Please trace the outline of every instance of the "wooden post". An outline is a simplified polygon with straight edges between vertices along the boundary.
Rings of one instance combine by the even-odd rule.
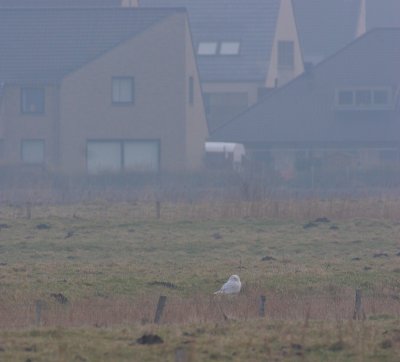
[[[156,218],[159,219],[160,219],[161,215],[161,203],[158,199],[156,202]]]
[[[356,289],[355,300],[355,306],[353,315],[353,319],[356,320],[365,320],[366,316],[362,305],[362,294],[360,289]]]
[[[259,301],[259,317],[263,318],[264,316],[265,318],[265,309],[266,297],[263,295],[261,295]]]
[[[35,324],[38,328],[40,326],[43,303],[41,300],[36,300],[35,307]]]
[[[154,322],[154,323],[159,324],[160,320],[162,316],[163,312],[166,302],[167,297],[165,296],[160,296],[159,299],[155,315]]]

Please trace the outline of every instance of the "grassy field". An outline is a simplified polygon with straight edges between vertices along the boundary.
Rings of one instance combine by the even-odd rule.
[[[156,217],[155,205],[151,203],[109,204],[103,202],[64,206],[33,206],[29,212],[24,208],[0,207],[0,360],[9,361],[158,361],[261,360],[292,361],[297,359],[311,361],[397,361],[400,353],[400,233],[400,202],[393,200],[324,201],[304,200],[258,203],[161,204],[161,218]],[[215,297],[212,293],[233,273],[240,275],[243,285],[241,295],[231,298]],[[365,321],[353,321],[355,288],[362,290]],[[168,296],[160,326],[152,323],[159,295]],[[164,343],[149,346],[136,343],[137,338],[150,333],[160,336]],[[259,295],[266,295],[266,318],[258,318]],[[39,326],[35,309],[37,299],[42,302]]]

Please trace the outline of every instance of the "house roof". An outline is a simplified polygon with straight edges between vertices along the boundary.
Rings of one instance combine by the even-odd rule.
[[[145,0],[141,0],[139,5],[147,7],[167,6],[172,7],[185,7],[188,12],[195,49],[200,42],[220,42],[225,41],[240,42],[240,55],[229,56],[225,55],[206,56],[197,55],[197,61],[202,82],[265,81],[267,74],[269,61],[279,12],[280,0]]]
[[[259,144],[281,145],[286,143],[295,144],[324,143],[325,145],[330,143],[377,142],[400,142],[400,111],[399,107],[400,77],[399,67],[400,61],[400,28],[377,28],[365,34],[335,54],[281,88],[273,92],[262,101],[213,132],[211,139],[215,141],[237,142],[255,146]],[[382,111],[341,111],[335,110],[334,96],[337,89],[348,87],[376,87],[383,86],[392,89],[395,100],[394,109]]]
[[[368,30],[378,27],[400,27],[400,0],[366,0],[366,25]]]
[[[121,4],[121,0],[0,0],[0,7],[15,8],[34,8],[63,7],[61,8],[70,7],[81,7],[79,8],[88,7],[119,7]]]
[[[2,50],[0,56],[0,81],[12,83],[25,82],[53,82],[57,81],[70,72],[77,69],[121,43],[139,34],[156,23],[160,21],[179,10],[175,9],[101,8],[94,8],[76,9],[72,8],[56,9],[4,9],[0,10],[0,46]]]
[[[294,12],[302,49],[303,53],[303,58],[305,62],[310,62],[315,64],[338,50],[355,39],[361,5],[361,0],[293,0]]]

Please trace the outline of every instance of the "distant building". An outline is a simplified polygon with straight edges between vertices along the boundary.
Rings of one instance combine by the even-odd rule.
[[[235,142],[244,144],[248,156],[261,167],[279,172],[283,176],[291,178],[295,172],[312,166],[324,169],[370,169],[376,167],[400,165],[400,28],[376,28],[362,36],[283,87],[278,89],[244,113],[213,132],[211,140],[221,142]]]
[[[76,174],[110,172],[195,170],[203,167],[204,143],[208,134],[200,86],[186,12],[182,9],[93,8],[35,9],[4,9],[0,10],[0,147],[0,164],[40,168],[68,174]]]
[[[140,7],[184,7],[188,10],[203,92],[210,129],[214,129],[255,103],[271,89],[281,86],[303,72],[303,65],[291,0],[140,0]]]
[[[365,19],[365,5],[364,0],[293,0],[293,4],[296,23],[298,30],[304,62],[307,64],[316,64],[334,53],[347,44],[351,42],[359,36],[365,33],[366,28]]]

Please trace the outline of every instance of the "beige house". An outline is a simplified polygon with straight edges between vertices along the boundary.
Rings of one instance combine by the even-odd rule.
[[[303,72],[303,64],[300,46],[294,16],[292,0],[203,0],[199,1],[187,0],[140,0],[139,5],[143,7],[185,7],[189,14],[190,21],[197,58],[210,130],[214,129],[229,120],[255,103],[271,89],[283,85]]]
[[[204,143],[208,133],[200,85],[187,16],[183,9],[141,9],[130,8],[42,9],[0,9],[0,42],[4,51],[0,56],[0,161],[2,165],[39,166],[52,171],[69,174],[144,171],[152,172],[194,170],[202,168],[204,153]],[[17,38],[21,32],[25,38]]]

